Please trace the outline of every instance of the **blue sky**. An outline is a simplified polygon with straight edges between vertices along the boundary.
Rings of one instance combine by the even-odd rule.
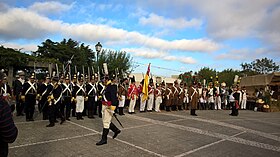
[[[225,0],[221,1],[211,0],[151,0],[147,1],[137,0],[70,0],[52,1],[46,0],[42,1],[24,0],[2,0],[0,3],[0,44],[6,47],[10,47],[18,49],[22,48],[23,52],[36,51],[38,45],[47,39],[55,41],[60,41],[64,38],[71,38],[89,45],[94,49],[94,45],[99,41],[103,44],[103,48],[117,50],[125,51],[130,54],[135,62],[136,67],[134,72],[145,73],[147,68],[147,64],[152,63],[151,72],[155,75],[168,76],[181,73],[179,71],[197,71],[203,67],[209,67],[220,71],[229,68],[240,69],[240,64],[244,62],[250,62],[256,59],[266,57],[273,59],[278,65],[280,62],[280,26],[280,0],[254,0],[254,2],[241,0]],[[141,62],[145,65],[136,65]],[[162,68],[174,69],[172,70],[166,70]]]

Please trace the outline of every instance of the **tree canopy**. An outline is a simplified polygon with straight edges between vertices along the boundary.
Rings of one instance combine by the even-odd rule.
[[[241,66],[244,73],[248,75],[261,74],[265,74],[277,71],[279,71],[279,65],[278,65],[271,59],[269,59],[265,57],[265,58],[255,60],[250,63],[242,63]]]
[[[36,55],[34,56],[49,58],[56,58],[60,63],[65,64],[69,61],[72,56],[74,56],[72,62],[72,69],[74,72],[74,66],[76,66],[78,71],[82,72],[82,68],[85,67],[87,70],[88,66],[90,69],[94,68],[94,71],[97,72],[97,64],[100,68],[100,72],[102,75],[103,63],[107,63],[109,72],[109,74],[115,74],[115,69],[117,69],[120,71],[127,72],[131,65],[132,58],[126,52],[118,51],[106,50],[102,50],[99,55],[98,62],[97,59],[96,52],[90,49],[89,45],[85,45],[84,43],[80,43],[71,39],[64,39],[60,42],[54,42],[49,39],[45,40],[47,41],[42,42],[42,46],[38,46],[38,50],[32,54]]]

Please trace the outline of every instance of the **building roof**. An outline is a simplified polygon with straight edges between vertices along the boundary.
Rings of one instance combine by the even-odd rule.
[[[269,74],[257,75],[245,77],[242,77],[240,82],[240,86],[257,86],[274,85],[280,85],[280,72],[276,72]]]

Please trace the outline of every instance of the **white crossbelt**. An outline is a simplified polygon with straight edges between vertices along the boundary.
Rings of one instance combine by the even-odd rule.
[[[177,92],[179,93],[177,88],[173,85],[174,89],[175,89],[174,94]]]
[[[33,89],[35,92],[36,94],[37,91],[34,85],[36,84],[34,83],[32,84],[29,80],[28,83],[30,86],[29,88],[25,93],[26,96],[30,90]]]
[[[48,84],[44,83],[46,85],[46,89],[45,90],[42,94],[43,97],[46,93],[48,89],[47,86],[47,85]]]
[[[7,92],[7,86],[8,85],[4,84],[4,89],[2,86],[1,89],[4,93],[3,92],[3,96],[5,94],[6,96]]]
[[[96,90],[95,86],[90,83],[89,84],[91,87],[90,92],[89,90],[88,95],[90,95],[90,93],[94,90],[96,94]]]
[[[77,85],[79,88],[77,92],[76,91],[76,95],[82,90],[85,94],[85,91],[83,87],[83,84],[82,86],[78,85]]]
[[[195,93],[197,93],[196,89],[193,87],[192,88],[194,91],[191,96],[191,100],[192,100],[192,96],[193,97]]]
[[[71,91],[69,87],[70,87],[70,84],[66,85],[68,84],[64,83],[62,84],[66,87],[65,88],[62,93],[64,94],[66,91],[70,91],[68,92],[71,93]]]

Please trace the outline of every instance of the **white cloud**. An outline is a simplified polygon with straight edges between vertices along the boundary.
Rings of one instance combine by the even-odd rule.
[[[198,19],[192,18],[194,19],[189,20],[189,21],[183,18],[179,18],[173,19],[166,18],[162,16],[157,15],[153,13],[152,13],[147,17],[142,17],[139,19],[139,23],[143,25],[155,26],[157,27],[164,28],[168,28],[181,29],[191,27],[199,27],[202,25],[202,21]]]
[[[185,64],[193,64],[197,63],[197,61],[191,57],[176,56],[166,56],[162,58],[163,60],[172,61],[178,61]]]
[[[135,56],[151,59],[160,59],[168,61],[178,61],[185,64],[195,64],[196,62],[196,60],[191,57],[177,56],[173,56],[168,54],[170,53],[163,51],[158,51],[154,49],[140,48],[125,48],[120,51],[124,51],[130,53],[131,53]]]
[[[279,21],[280,13],[280,0],[256,0],[252,1],[248,0],[247,1],[241,0],[225,0],[221,1],[209,0],[173,0],[171,4],[168,0],[164,0],[142,1],[138,0],[138,7],[147,8],[152,8],[153,12],[164,12],[167,8],[172,8],[171,16],[175,16],[182,17],[183,14],[186,19],[201,17],[205,20],[204,24],[209,35],[216,40],[222,40],[220,41],[244,38],[256,39],[260,41],[263,46],[279,51],[280,51],[280,19]]]
[[[37,50],[38,46],[37,48],[37,44],[22,44],[7,42],[8,43],[4,42],[1,42],[1,46],[2,45],[7,48],[12,48],[18,50],[20,50],[22,52],[30,52],[34,51],[33,52]]]
[[[252,60],[266,56],[267,56],[268,52],[268,50],[263,48],[254,49],[244,48],[242,49],[233,49],[225,53],[219,54],[219,55],[215,57],[215,59],[222,60],[242,60],[240,61]]]
[[[53,1],[49,1],[45,2],[36,2],[27,8],[30,9],[32,11],[33,11],[44,14],[52,14],[59,13],[65,11],[66,11],[72,8],[72,3],[71,5],[63,4],[59,2]]]
[[[214,51],[218,49],[220,45],[216,43],[209,39],[199,39],[189,40],[185,39],[177,40],[170,41],[142,34],[138,32],[124,30],[119,28],[115,28],[107,25],[98,25],[89,23],[81,24],[76,24],[64,23],[61,21],[56,20],[52,20],[44,16],[38,14],[29,10],[24,9],[20,8],[14,8],[16,9],[11,9],[7,12],[0,14],[0,34],[2,38],[11,39],[17,39],[21,38],[28,39],[37,39],[44,38],[52,34],[59,34],[64,36],[73,38],[77,40],[81,40],[91,42],[102,41],[107,42],[112,44],[123,45],[133,45],[150,48],[165,50],[191,51],[200,52],[210,52]]]
[[[140,48],[125,48],[120,50],[123,51],[134,54],[135,56],[147,58],[160,58],[164,57],[167,53],[168,52],[158,51],[154,49]]]

